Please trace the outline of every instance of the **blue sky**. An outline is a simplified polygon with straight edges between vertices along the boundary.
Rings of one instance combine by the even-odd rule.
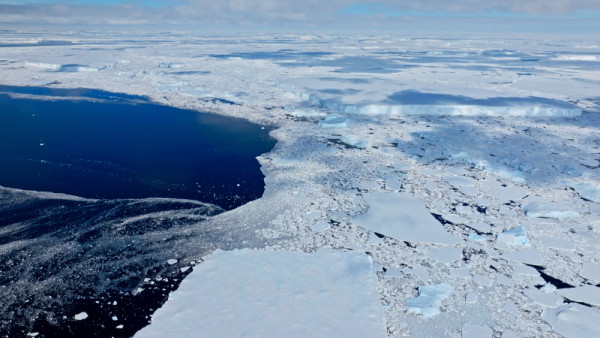
[[[184,0],[0,0],[0,24],[25,25],[31,24],[74,25],[144,25],[157,26],[172,25],[196,27],[200,26],[249,28],[253,27],[279,29],[294,27],[316,30],[331,28],[355,30],[398,30],[461,31],[502,30],[520,32],[524,31],[573,33],[600,32],[600,0],[389,0]]]

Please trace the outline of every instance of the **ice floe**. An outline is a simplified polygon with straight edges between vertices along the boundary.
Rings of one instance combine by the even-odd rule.
[[[298,252],[259,251],[246,249],[233,251],[217,251],[206,258],[182,283],[179,289],[169,296],[169,301],[152,315],[152,324],[137,333],[135,337],[196,336],[216,337],[247,336],[315,336],[319,337],[346,336],[380,337],[385,336],[383,313],[376,290],[377,281],[369,257],[363,253],[320,251],[310,254]]]
[[[449,234],[435,218],[430,214],[421,201],[406,193],[368,193],[363,197],[369,206],[368,212],[355,218],[353,222],[357,225],[362,227],[402,241],[417,242],[426,242],[452,245],[457,244],[460,240]]]
[[[439,283],[441,284],[421,286],[418,289],[418,297],[410,298],[406,300],[407,312],[417,314],[427,317],[432,317],[440,313],[440,307],[444,299],[445,299],[451,294],[453,290],[451,286],[444,283]]]
[[[598,326],[598,322],[600,322],[600,310],[588,307],[578,304],[568,304],[557,308],[545,310],[542,315],[543,319],[550,324],[555,331],[567,338],[594,337],[600,336],[600,326]]]

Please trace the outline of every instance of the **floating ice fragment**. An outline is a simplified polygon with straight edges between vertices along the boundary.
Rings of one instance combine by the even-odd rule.
[[[533,301],[538,304],[549,307],[555,307],[563,304],[563,298],[551,293],[547,293],[536,288],[528,288],[522,292]]]
[[[522,227],[517,227],[503,232],[497,235],[497,240],[507,244],[514,245],[525,246],[529,246],[530,244],[529,240],[527,236],[527,231]]]
[[[340,138],[340,141],[352,147],[363,149],[370,147],[371,145],[368,141],[364,140],[352,135],[345,135]]]
[[[558,293],[568,299],[573,301],[586,303],[591,305],[600,306],[600,288],[595,286],[585,285],[580,287],[559,289]]]
[[[462,249],[457,248],[453,247],[446,247],[442,248],[437,248],[430,250],[427,256],[438,261],[442,263],[447,264],[462,258],[463,254]]]
[[[600,310],[578,304],[568,304],[558,308],[545,310],[541,317],[558,333],[568,338],[595,337],[600,337],[600,325],[597,324],[600,322]]]
[[[521,205],[521,207],[525,212],[527,216],[534,218],[554,218],[559,219],[577,217],[579,216],[579,212],[573,209],[572,205],[565,203],[537,202],[538,201]]]
[[[413,242],[424,242],[437,243],[451,245],[459,243],[459,239],[449,234],[437,220],[431,215],[422,202],[411,195],[407,193],[397,193],[375,192],[364,195],[365,200],[369,206],[369,210],[365,213],[355,218],[354,221],[357,225],[399,240],[403,240]]]
[[[526,264],[542,266],[543,264],[542,258],[538,250],[534,249],[527,249],[529,250],[524,250],[506,253],[501,256],[506,258],[512,260]]]
[[[462,328],[462,338],[482,338],[493,337],[493,330],[489,327],[476,324],[469,323],[465,323]]]
[[[417,297],[407,299],[406,304],[408,312],[422,315],[425,317],[431,317],[440,313],[439,307],[442,305],[442,301],[450,295],[452,291],[452,287],[450,285],[443,283],[426,286],[420,286],[418,289],[419,293]]]
[[[600,183],[588,181],[589,182],[574,182],[569,185],[579,193],[582,198],[595,202],[600,203]]]
[[[170,265],[173,265],[177,263],[179,261],[176,259],[170,259],[166,262]]]
[[[238,337],[242,336],[263,337],[352,337],[384,337],[386,333],[383,311],[377,290],[377,279],[369,257],[361,252],[319,251],[309,254],[301,252],[279,251],[262,251],[245,249],[228,252],[217,250],[184,279],[178,289],[169,295],[169,300],[154,313],[151,324],[137,333],[135,337]]]
[[[323,128],[347,128],[348,118],[342,116],[336,115],[327,115],[324,119],[319,122],[319,126]]]
[[[600,264],[590,263],[584,263],[583,268],[579,273],[579,275],[587,279],[588,279],[592,280],[596,282],[600,282]]]
[[[74,317],[75,320],[83,320],[87,318],[88,318],[88,314],[86,312],[83,312],[76,314]]]
[[[468,235],[469,240],[478,242],[485,241],[485,238],[482,236],[476,233],[472,233]]]

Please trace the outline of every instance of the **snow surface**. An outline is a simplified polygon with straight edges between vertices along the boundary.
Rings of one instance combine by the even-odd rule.
[[[205,258],[183,282],[178,290],[169,295],[169,301],[152,315],[152,324],[137,333],[135,337],[241,337],[245,336],[258,337],[382,337],[386,335],[382,309],[377,291],[377,280],[369,257],[363,253],[333,251],[329,250],[310,253],[270,251],[243,250],[217,251]]]
[[[291,251],[313,253],[320,250],[370,252],[378,278],[370,287],[380,297],[388,336],[457,337],[473,328],[492,328],[495,336],[598,337],[599,305],[565,304],[563,293],[583,299],[598,282],[600,227],[600,97],[599,39],[595,37],[454,38],[410,36],[256,34],[228,36],[168,33],[90,32],[80,35],[71,32],[1,31],[0,41],[77,41],[76,45],[20,47],[3,46],[0,64],[3,84],[60,88],[94,88],[145,96],[161,104],[243,118],[278,128],[270,134],[279,141],[274,151],[259,157],[267,186],[263,198],[201,223],[219,236],[209,248],[269,247],[280,253]],[[428,319],[410,313],[405,301],[415,297],[417,288],[444,283],[453,290],[442,302],[442,312]],[[208,252],[182,240],[187,260],[168,252],[160,261],[178,258],[179,262],[200,261]],[[63,65],[90,67],[98,71],[59,72]],[[574,295],[558,282],[566,283],[582,293]],[[35,286],[27,290],[31,296],[37,293]],[[197,272],[206,262],[194,267]]]

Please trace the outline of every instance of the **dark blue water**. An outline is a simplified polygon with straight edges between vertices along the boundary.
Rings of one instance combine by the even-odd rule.
[[[88,101],[16,99],[0,94],[0,185],[22,189],[65,193],[83,197],[103,199],[161,197],[192,199],[218,205],[226,209],[231,209],[261,196],[264,188],[263,176],[255,157],[273,148],[274,142],[264,127],[241,120],[147,103],[135,97],[127,97],[124,104],[119,102],[120,95],[89,91],[87,97],[109,98],[113,101],[93,102]],[[37,88],[29,91],[43,95],[70,94],[66,91]]]
[[[0,91],[32,95],[33,99],[13,98],[0,93],[0,337],[24,337],[31,332],[46,337],[129,337],[149,323],[151,314],[165,302],[170,291],[176,289],[192,263],[216,249],[231,249],[243,241],[258,242],[252,224],[232,224],[218,214],[260,197],[264,190],[264,179],[255,156],[271,150],[276,142],[268,136],[269,129],[242,120],[151,104],[146,98],[86,89],[60,89],[0,86]],[[95,199],[83,199],[34,191],[56,192]],[[37,100],[35,95],[58,96],[58,100]],[[80,321],[73,319],[80,312],[86,312],[90,317]],[[168,259],[178,259],[175,265],[168,264]]]

